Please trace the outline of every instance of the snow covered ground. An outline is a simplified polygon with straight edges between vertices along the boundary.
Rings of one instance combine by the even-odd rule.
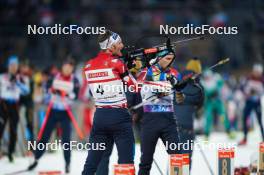
[[[258,144],[260,141],[260,135],[257,129],[249,134],[249,142],[247,146],[240,147],[236,150],[235,159],[235,166],[249,166],[251,156],[255,154],[255,157],[258,153]],[[50,171],[58,170],[64,172],[64,164],[63,155],[61,151],[56,151],[58,152],[50,154],[45,154],[41,160],[40,159],[39,165],[36,170],[30,173],[21,173],[21,175],[34,175],[41,171]],[[19,170],[25,169],[33,159],[29,158],[15,157],[14,163],[9,163],[6,157],[0,160],[0,174],[2,175],[10,173]],[[72,155],[71,174],[76,175],[81,174],[85,160],[87,155],[87,151],[73,151]],[[210,175],[209,171],[203,158],[200,151],[196,150],[193,156],[193,162],[192,175],[202,174],[205,175]],[[167,169],[168,157],[166,153],[163,145],[160,140],[157,146],[154,158],[159,165],[165,175],[167,173]],[[238,134],[236,139],[232,141],[223,133],[215,133],[210,136],[209,143],[237,143],[242,136],[242,134]],[[216,171],[217,154],[217,150],[211,149],[207,149],[202,151],[204,151],[209,162],[214,171]],[[111,175],[113,170],[112,165],[116,163],[117,159],[117,153],[115,148],[111,157],[110,172]],[[137,171],[140,158],[140,146],[136,144],[136,151],[135,162]],[[151,172],[152,175],[158,175],[160,174],[157,169],[157,167],[153,164]],[[198,137],[197,140],[200,141],[205,139],[202,137]]]

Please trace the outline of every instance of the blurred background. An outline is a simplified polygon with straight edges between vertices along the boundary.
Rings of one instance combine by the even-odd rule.
[[[98,1],[87,0],[0,0],[0,57],[2,68],[9,54],[17,54],[21,60],[26,60],[35,69],[43,69],[54,64],[59,65],[68,54],[72,54],[77,61],[83,62],[96,55],[98,48],[95,35],[27,35],[27,25],[52,26],[55,24],[61,24],[63,25],[76,24],[83,27],[90,26],[103,26],[121,34],[125,44],[130,45],[135,43],[137,39],[147,34],[159,34],[159,25],[166,24],[173,26],[184,26],[187,24],[193,24],[197,26],[208,24],[212,26],[237,26],[239,31],[237,35],[211,35],[204,41],[186,43],[177,48],[178,65],[184,64],[190,57],[195,56],[199,57],[204,64],[213,64],[216,60],[227,56],[231,58],[231,65],[224,67],[232,71],[236,68],[242,68],[246,69],[255,62],[262,60],[264,52],[264,2],[261,0],[246,0],[242,2],[238,0],[231,1],[227,0],[152,0],[117,1],[97,0]],[[191,37],[188,35],[172,35],[173,40]]]
[[[30,155],[26,147],[26,141],[35,139],[43,122],[47,107],[45,99],[47,92],[45,88],[49,78],[53,77],[59,73],[63,62],[69,55],[76,61],[75,73],[81,83],[79,98],[73,105],[73,112],[86,138],[83,142],[87,140],[91,130],[94,110],[88,91],[87,84],[82,81],[82,68],[87,61],[98,53],[99,49],[97,41],[97,35],[27,35],[27,25],[48,26],[59,24],[66,26],[73,24],[84,27],[91,26],[105,27],[120,34],[125,45],[134,45],[139,38],[148,35],[155,35],[159,34],[160,25],[179,26],[185,26],[190,23],[195,26],[208,25],[216,27],[222,26],[238,27],[238,35],[208,35],[205,40],[195,41],[178,45],[176,49],[176,60],[174,66],[180,71],[184,69],[187,62],[192,58],[196,57],[200,59],[203,69],[212,65],[221,59],[229,57],[230,63],[216,69],[214,73],[210,72],[205,74],[201,79],[205,87],[212,82],[217,85],[211,96],[207,94],[206,99],[217,99],[223,108],[222,114],[214,114],[215,108],[219,107],[218,103],[213,107],[208,106],[211,102],[203,104],[194,121],[194,127],[197,134],[205,134],[207,141],[209,134],[204,131],[207,116],[213,116],[212,129],[223,133],[228,128],[228,138],[223,137],[229,142],[237,142],[242,138],[243,120],[243,114],[248,96],[245,93],[247,78],[256,71],[251,69],[255,63],[259,63],[257,67],[258,80],[262,78],[263,72],[264,42],[264,0],[258,0],[138,0],[122,0],[117,1],[101,0],[0,0],[0,73],[6,72],[8,58],[12,55],[17,55],[20,61],[19,72],[27,81],[30,88],[30,94],[20,99],[20,121],[18,131],[18,141],[16,152],[25,157]],[[242,152],[237,165],[241,164],[240,160],[249,160],[248,154],[257,149],[257,143],[260,139],[258,131],[251,136],[250,147]],[[245,123],[251,131],[256,131],[256,114],[252,113]],[[194,37],[190,35],[170,35],[173,41]],[[79,160],[82,155],[84,163],[85,154],[77,154],[78,165],[75,172],[79,172],[82,168]],[[158,44],[154,39],[148,39],[144,42],[149,46]],[[15,167],[6,163],[1,165],[0,169],[5,167],[7,172]],[[139,120],[135,125],[135,135],[138,141]],[[52,141],[60,136],[59,128],[53,134]],[[8,141],[8,130],[1,141],[7,145]],[[220,115],[225,116],[230,126],[225,126]],[[28,166],[22,158],[20,166]],[[73,140],[79,140],[74,130]],[[222,135],[218,137],[210,137],[210,141],[216,138],[222,139]],[[7,146],[3,146],[3,152],[7,152]],[[199,170],[201,165],[197,164],[195,170]],[[240,165],[248,166],[249,161]],[[196,156],[197,163],[202,158]],[[49,166],[43,165],[43,169]],[[46,162],[50,162],[47,157]]]

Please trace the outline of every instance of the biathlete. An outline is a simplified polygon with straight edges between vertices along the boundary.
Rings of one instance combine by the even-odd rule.
[[[97,150],[89,150],[82,174],[85,175],[94,175],[105,152],[112,148],[112,144],[115,143],[117,147],[118,155],[118,164],[131,164],[133,167],[134,161],[134,137],[132,127],[132,119],[127,110],[127,101],[124,89],[124,84],[128,86],[136,86],[136,81],[128,71],[127,67],[125,65],[118,57],[122,55],[121,51],[124,47],[120,36],[113,32],[107,30],[105,34],[99,35],[98,41],[101,49],[98,55],[87,63],[84,70],[85,72],[86,78],[91,94],[94,99],[96,110],[94,117],[92,129],[89,140],[90,144],[105,144],[105,149]]]
[[[143,101],[154,95],[161,95],[157,100],[146,103],[142,106],[144,111],[141,126],[140,138],[141,144],[141,158],[139,166],[139,170],[138,175],[149,175],[157,142],[160,137],[164,144],[167,145],[167,150],[168,154],[175,154],[180,153],[180,149],[171,149],[170,144],[177,144],[179,141],[176,122],[174,114],[174,106],[173,108],[174,95],[171,90],[172,90],[172,86],[170,80],[169,82],[171,76],[177,77],[179,76],[178,72],[174,69],[170,67],[175,57],[174,51],[170,50],[165,50],[160,52],[156,54],[156,59],[159,60],[157,64],[143,70],[138,77],[137,81],[142,83],[141,92],[141,96]],[[178,98],[183,98],[180,94]]]
[[[14,154],[17,138],[17,128],[19,120],[19,102],[21,95],[25,95],[29,94],[29,88],[23,80],[21,75],[18,73],[18,69],[19,61],[17,56],[14,55],[9,57],[8,62],[8,70],[6,73],[0,74],[0,141],[1,141],[6,123],[9,121],[9,131],[10,137],[8,149],[8,158],[10,162],[13,162],[13,152]]]
[[[74,62],[72,59],[68,59],[63,63],[61,73],[58,73],[53,79],[48,81],[47,85],[47,89],[49,89],[50,103],[52,103],[51,109],[47,120],[42,136],[38,139],[38,144],[41,143],[46,144],[50,138],[52,131],[56,128],[58,123],[62,131],[62,143],[64,146],[65,172],[68,173],[70,172],[70,168],[71,152],[70,148],[71,134],[71,120],[67,110],[69,110],[73,100],[75,100],[78,96],[79,87],[79,83],[78,79],[74,76],[73,72],[74,68]],[[34,154],[35,160],[28,168],[28,170],[33,170],[38,165],[38,161],[44,153],[46,149],[38,149],[34,150]]]

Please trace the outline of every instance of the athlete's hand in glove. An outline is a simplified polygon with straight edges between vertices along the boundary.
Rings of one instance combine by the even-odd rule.
[[[177,104],[182,104],[184,101],[185,97],[183,93],[181,92],[176,92],[176,97],[175,95],[176,101]]]
[[[165,92],[156,92],[156,96],[159,98],[161,98],[169,95],[171,93]]]
[[[170,82],[174,90],[175,89],[178,91],[182,91],[180,90],[184,89],[187,84],[187,81],[182,80],[178,80],[175,76],[171,75],[168,79]]]

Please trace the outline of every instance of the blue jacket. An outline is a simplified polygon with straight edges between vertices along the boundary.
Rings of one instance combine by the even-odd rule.
[[[185,97],[184,102],[181,104],[176,104],[176,101],[174,104],[174,109],[177,122],[180,128],[191,129],[193,129],[194,116],[195,116],[197,111],[201,106],[203,104],[204,98],[204,91],[199,81],[199,79],[196,79],[196,81],[189,81],[182,91]],[[191,71],[184,71],[183,73],[182,71],[182,76],[186,75],[191,73]]]

